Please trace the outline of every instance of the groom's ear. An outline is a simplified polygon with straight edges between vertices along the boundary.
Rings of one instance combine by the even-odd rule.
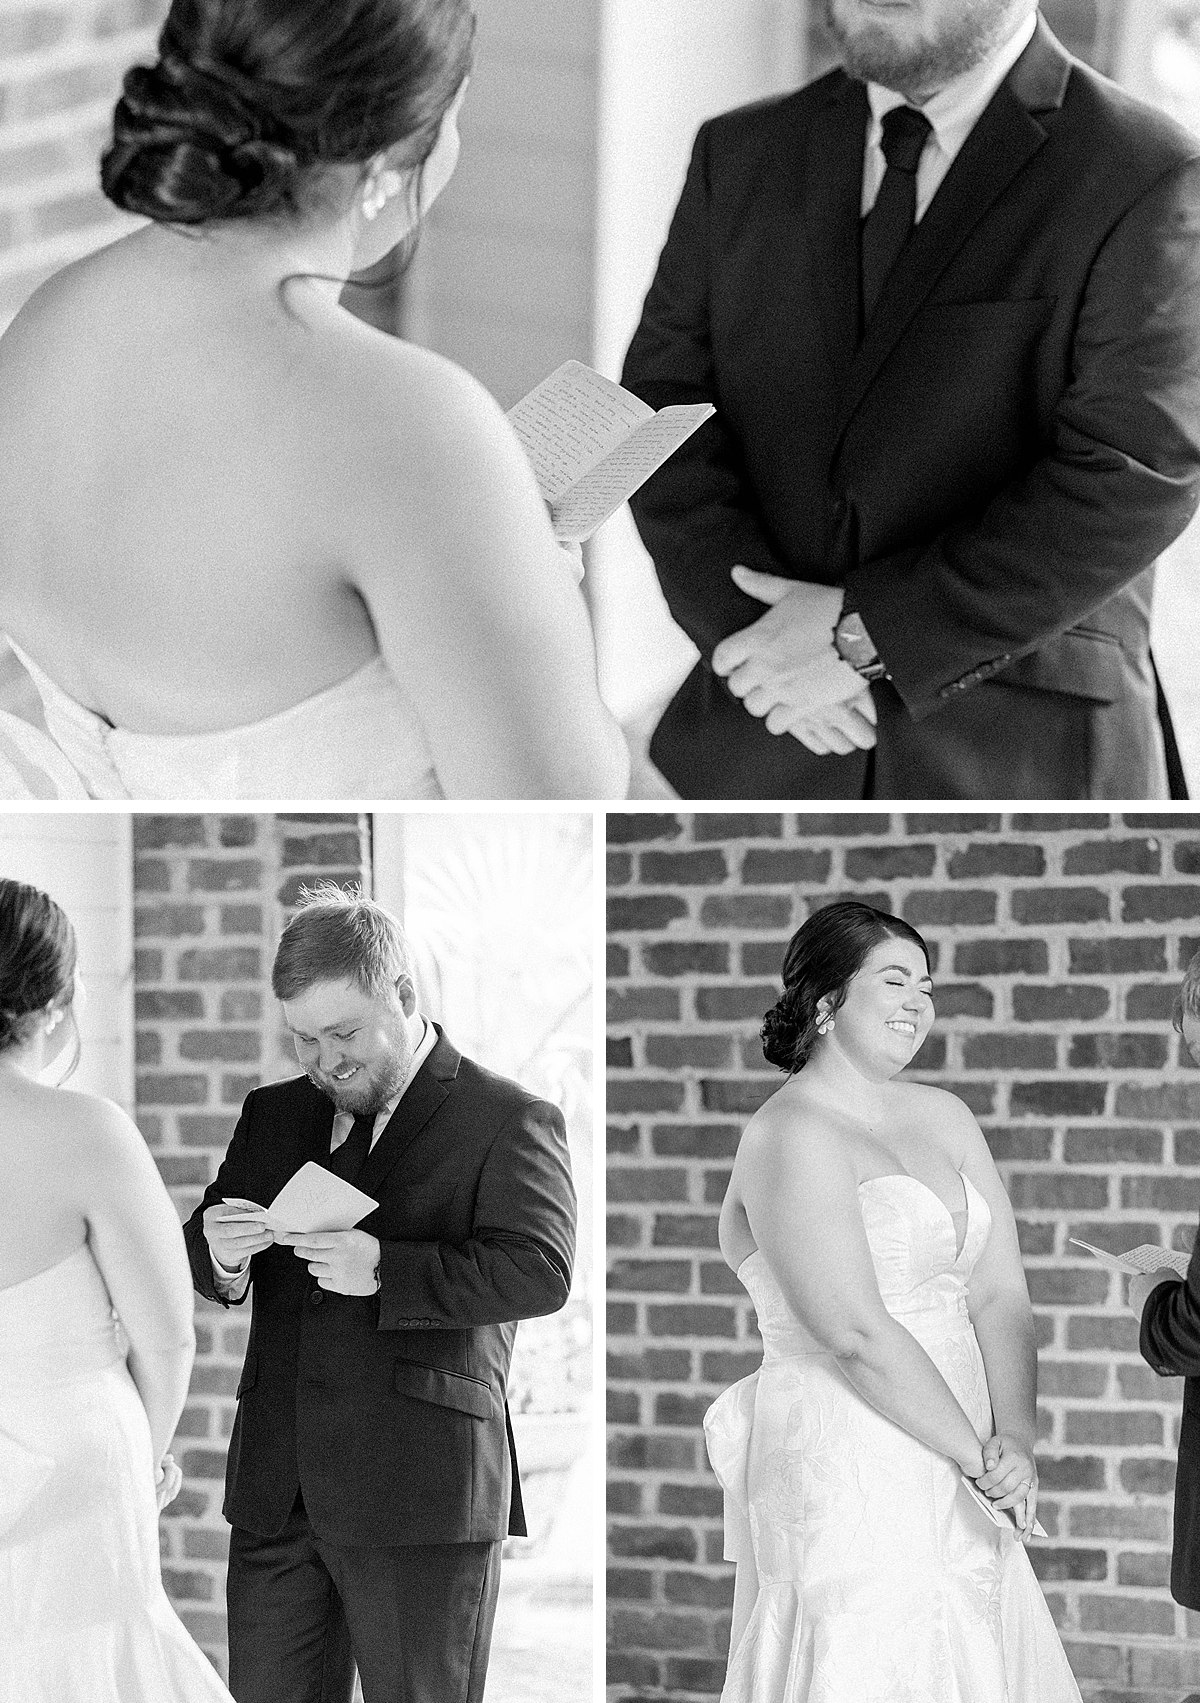
[[[417,1008],[415,985],[411,977],[405,973],[397,977],[395,984],[397,996],[406,1016],[411,1017]]]

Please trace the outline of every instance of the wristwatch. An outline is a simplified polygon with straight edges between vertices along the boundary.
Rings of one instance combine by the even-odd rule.
[[[858,611],[850,611],[842,614],[834,629],[834,644],[839,656],[859,673],[864,680],[869,682],[887,677],[886,666],[880,658]]]

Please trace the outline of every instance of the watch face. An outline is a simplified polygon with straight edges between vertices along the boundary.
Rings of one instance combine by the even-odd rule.
[[[875,659],[875,649],[866,632],[860,617],[853,613],[842,618],[836,627],[835,644],[840,655],[854,666],[865,665]]]
[[[840,620],[835,630],[835,647],[842,659],[855,669],[867,680],[879,678],[886,672],[860,617],[855,613],[849,613]]]

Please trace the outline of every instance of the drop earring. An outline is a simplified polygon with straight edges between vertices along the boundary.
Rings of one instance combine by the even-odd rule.
[[[398,195],[404,182],[399,172],[388,169],[373,173],[367,184],[362,201],[362,210],[364,218],[372,222],[382,211],[389,200]]]
[[[835,1021],[832,1013],[826,1013],[817,1024],[817,1034],[826,1035],[835,1027]]]

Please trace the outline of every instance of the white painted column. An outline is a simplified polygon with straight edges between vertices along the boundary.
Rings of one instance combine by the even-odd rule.
[[[796,0],[603,0],[598,97],[598,191],[593,362],[604,373],[617,378],[681,188],[695,132],[704,117],[795,86],[803,79],[807,5]],[[619,716],[627,721],[664,701],[689,668],[695,652],[669,615],[627,510],[607,525],[592,547],[590,565],[603,690]]]
[[[70,1086],[109,1097],[133,1116],[134,1096],[133,928],[132,923],[132,830],[129,812],[109,812],[94,808],[87,812],[14,812],[0,814],[0,876],[27,882],[48,892],[66,911],[76,931],[85,995],[77,1009],[82,1048],[79,1067]]]

